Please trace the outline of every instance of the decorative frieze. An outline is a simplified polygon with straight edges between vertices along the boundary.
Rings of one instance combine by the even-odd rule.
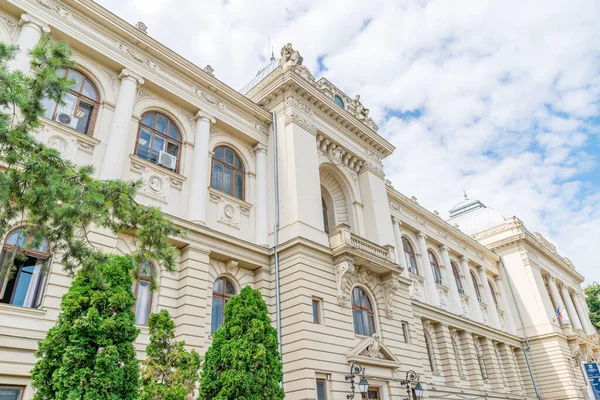
[[[331,139],[328,138],[321,134],[317,134],[317,148],[334,164],[340,166],[344,166],[354,173],[358,173],[364,164],[364,161],[346,150]]]

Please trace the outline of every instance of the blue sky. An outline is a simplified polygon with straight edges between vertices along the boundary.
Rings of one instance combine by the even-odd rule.
[[[242,87],[269,60],[269,39],[277,56],[282,45],[290,41],[302,54],[305,63],[315,75],[323,75],[353,98],[357,93],[380,126],[380,133],[398,148],[385,162],[387,176],[402,193],[419,198],[420,204],[445,216],[448,210],[462,199],[462,190],[508,216],[518,215],[532,232],[540,232],[575,263],[576,268],[590,281],[600,281],[600,271],[596,248],[600,239],[600,6],[598,0],[400,0],[392,1],[326,0],[204,0],[178,0],[175,8],[170,0],[102,0],[98,2],[131,23],[141,20],[148,26],[150,35],[200,66],[213,65],[217,77],[234,88]]]

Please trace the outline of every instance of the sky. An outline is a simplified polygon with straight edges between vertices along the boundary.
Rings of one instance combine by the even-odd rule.
[[[283,44],[291,42],[304,58],[304,63],[316,77],[324,76],[353,98],[357,93],[380,127],[379,133],[397,147],[395,153],[385,160],[386,175],[400,192],[417,198],[421,205],[447,218],[449,209],[462,200],[463,192],[500,211],[505,217],[518,216],[531,232],[541,232],[586,278],[586,284],[600,280],[600,23],[600,0],[253,0],[98,0],[100,4],[132,24],[142,20],[148,27],[148,34],[201,67],[211,64],[218,79],[239,90],[269,59],[269,40],[277,57]]]

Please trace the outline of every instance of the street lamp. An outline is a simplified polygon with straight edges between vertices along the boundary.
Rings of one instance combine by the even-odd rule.
[[[351,366],[350,370],[350,374],[345,376],[345,380],[350,381],[352,393],[347,395],[347,399],[354,399],[355,393],[355,379],[358,375],[362,375],[362,376],[358,384],[362,399],[367,394],[369,385],[367,380],[364,375],[366,369],[356,362],[354,362]]]
[[[419,377],[417,373],[412,370],[407,371],[405,380],[401,380],[400,383],[401,385],[406,387],[407,394],[408,396],[406,400],[410,400],[411,396],[411,384],[416,382],[416,385],[414,389],[414,393],[417,400],[421,399],[424,393],[423,388],[419,381]]]

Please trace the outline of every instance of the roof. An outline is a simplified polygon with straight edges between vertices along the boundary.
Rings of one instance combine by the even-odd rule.
[[[472,235],[499,225],[505,221],[505,217],[498,211],[492,208],[486,207],[481,201],[469,199],[465,193],[465,199],[453,207],[450,211],[450,219],[446,221],[453,225],[457,224],[459,229],[469,235]]]
[[[276,59],[273,57],[270,62],[270,63],[258,71],[254,78],[238,91],[245,96],[253,88],[264,79],[280,65],[280,59]]]

